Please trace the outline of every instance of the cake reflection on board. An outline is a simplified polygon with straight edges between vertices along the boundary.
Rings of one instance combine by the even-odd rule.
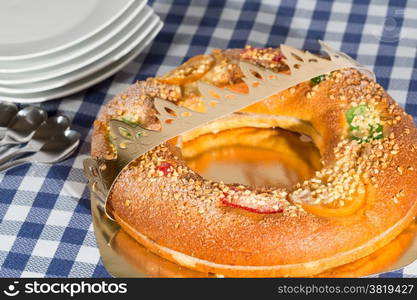
[[[320,153],[313,143],[296,133],[280,129],[242,128],[230,130],[226,130],[215,134],[211,133],[182,144],[182,150],[183,156],[188,166],[203,177],[207,179],[229,183],[236,183],[248,185],[254,188],[264,188],[272,187],[287,188],[314,176],[314,172],[320,168]]]
[[[228,183],[236,183],[249,185],[256,188],[281,187],[288,188],[297,183],[312,177],[317,170],[321,167],[319,151],[309,139],[296,133],[278,129],[239,128],[215,133],[205,134],[195,139],[181,144],[183,157],[188,166],[205,178]],[[120,228],[118,224],[109,220],[99,206],[96,196],[91,192],[93,220],[98,245],[103,262],[110,275],[117,277],[216,277],[216,274],[208,274],[194,271],[178,265],[159,256],[149,251]],[[316,277],[350,277],[367,276],[395,270],[410,264],[417,258],[417,223],[413,222],[405,231],[387,245],[373,253],[356,261],[324,272]]]

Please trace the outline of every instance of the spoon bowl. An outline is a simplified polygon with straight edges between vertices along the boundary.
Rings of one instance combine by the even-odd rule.
[[[67,130],[53,137],[45,143],[38,153],[35,154],[38,159],[38,162],[43,162],[53,160],[58,157],[68,149],[71,149],[74,145],[78,145],[80,139],[80,135],[77,131],[71,130]]]
[[[17,144],[24,143],[29,141],[33,135],[35,131],[47,118],[47,113],[40,108],[31,106],[21,109],[10,121],[4,139],[0,142],[0,146]]]
[[[11,119],[17,114],[18,110],[17,106],[13,103],[7,102],[0,102],[0,141],[4,136],[6,131],[6,127],[7,127]]]
[[[0,127],[7,127],[11,119],[17,114],[18,110],[17,106],[13,103],[7,102],[0,102]]]
[[[36,151],[40,149],[47,141],[53,137],[62,133],[69,129],[69,125],[70,123],[68,118],[60,115],[49,118],[38,127],[34,133],[31,139],[26,147],[30,148],[31,150]]]

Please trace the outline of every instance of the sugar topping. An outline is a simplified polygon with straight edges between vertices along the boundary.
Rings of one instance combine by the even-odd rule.
[[[247,45],[243,51],[242,50],[241,59],[250,61],[260,66],[271,70],[275,72],[282,72],[288,70],[288,66],[284,63],[283,59],[285,58],[281,52],[278,48],[255,48],[249,45]]]

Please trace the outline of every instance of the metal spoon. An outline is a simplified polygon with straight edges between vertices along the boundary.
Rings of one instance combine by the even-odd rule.
[[[0,102],[0,141],[4,136],[8,125],[11,119],[15,116],[18,111],[18,110],[17,106],[13,103],[7,102]]]
[[[0,172],[5,171],[9,169],[23,164],[30,163],[45,163],[50,164],[58,162],[63,160],[70,156],[76,149],[78,147],[80,139],[80,134],[73,130],[66,130],[64,133],[57,135],[44,144],[40,151],[35,153],[32,155],[19,159],[6,163],[0,166]]]
[[[26,146],[8,152],[0,156],[0,164],[4,163],[9,160],[30,152],[35,152],[40,150],[46,142],[58,134],[62,134],[65,130],[69,129],[69,121],[67,117],[63,116],[56,116],[48,119],[43,123],[40,126],[35,132],[31,139]]]
[[[4,139],[0,141],[0,146],[21,144],[29,141],[37,128],[47,119],[47,113],[43,110],[37,107],[26,107],[21,110],[13,117],[8,125],[8,129],[6,132]]]

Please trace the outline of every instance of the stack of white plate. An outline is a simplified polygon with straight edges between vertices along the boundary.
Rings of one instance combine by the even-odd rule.
[[[144,0],[19,0],[0,0],[0,100],[24,103],[40,102],[65,96],[80,91],[101,81],[115,73],[138,55],[153,39],[162,27],[162,22]]]

